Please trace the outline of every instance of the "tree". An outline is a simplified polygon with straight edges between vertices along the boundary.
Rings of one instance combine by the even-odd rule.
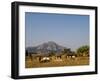
[[[68,49],[65,48],[62,52],[64,54],[68,54],[72,52],[70,51],[72,50]]]
[[[53,52],[52,50],[49,54],[49,56],[54,56],[55,54],[54,50]]]
[[[27,57],[28,55],[28,51],[26,49],[25,53]]]
[[[85,45],[86,46],[82,46],[77,49],[77,54],[79,54],[79,56],[89,56],[89,46]]]

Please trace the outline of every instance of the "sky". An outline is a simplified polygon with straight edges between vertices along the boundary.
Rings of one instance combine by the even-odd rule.
[[[84,45],[89,45],[89,16],[87,15],[78,15],[66,14],[62,14],[40,13],[29,12],[25,12],[25,45],[26,47],[35,46],[39,45],[45,42],[52,41],[56,43],[65,47],[70,48],[73,50],[75,50],[81,46]]]

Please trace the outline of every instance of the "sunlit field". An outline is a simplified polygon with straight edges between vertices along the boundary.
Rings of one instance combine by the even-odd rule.
[[[33,56],[31,59],[28,55],[25,60],[25,67],[27,68],[31,68],[44,67],[53,67],[66,66],[74,66],[85,65],[89,65],[89,57],[88,56],[84,56],[83,58],[83,56],[75,57],[65,57],[59,58],[60,57],[57,58],[52,57],[54,56],[50,57],[46,57],[51,59],[47,60],[46,59],[44,60],[40,59],[40,60],[37,58]]]

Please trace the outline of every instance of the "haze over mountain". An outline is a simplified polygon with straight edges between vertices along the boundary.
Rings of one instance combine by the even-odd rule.
[[[26,50],[28,53],[36,53],[47,54],[52,52],[52,51],[59,54],[59,52],[60,54],[62,50],[63,51],[66,47],[61,46],[58,44],[52,41],[51,41],[44,43],[40,45],[33,47],[27,47]]]

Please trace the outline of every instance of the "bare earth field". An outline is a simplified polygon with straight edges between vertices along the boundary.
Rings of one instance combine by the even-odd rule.
[[[38,61],[34,61],[34,59],[30,59],[30,58],[25,59],[25,68],[32,68],[45,67],[53,67],[66,66],[76,66],[85,65],[89,65],[89,57],[77,57],[73,58],[68,58],[61,60],[62,59],[58,60],[51,60],[48,62],[42,62],[42,63]]]

